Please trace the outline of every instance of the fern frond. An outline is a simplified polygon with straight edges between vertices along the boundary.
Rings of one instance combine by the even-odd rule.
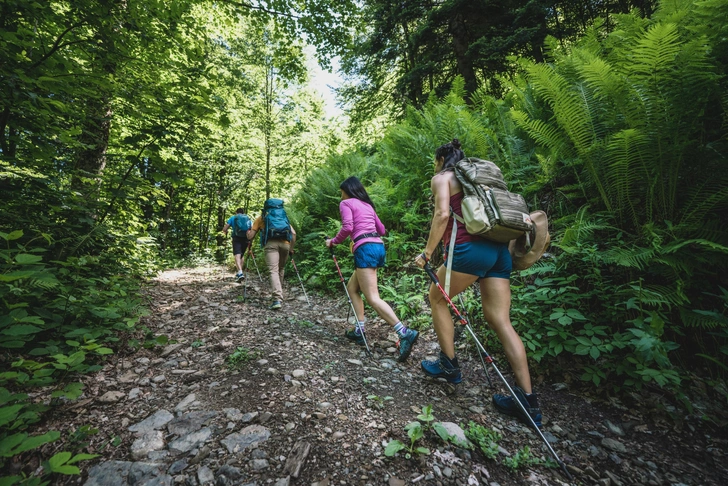
[[[695,309],[689,309],[681,308],[679,309],[681,320],[686,327],[706,329],[713,330],[717,328],[728,328],[728,318],[725,316],[713,311],[707,311]]]
[[[605,262],[615,264],[629,268],[635,268],[641,270],[645,270],[655,255],[655,250],[651,248],[636,247],[630,248],[619,247],[615,246],[608,249],[603,252],[602,257]]]

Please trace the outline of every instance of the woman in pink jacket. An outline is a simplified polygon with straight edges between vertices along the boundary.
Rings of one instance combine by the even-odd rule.
[[[392,325],[399,338],[399,356],[398,361],[402,362],[406,360],[418,338],[418,331],[408,328],[399,320],[390,306],[379,296],[377,280],[377,269],[385,265],[386,256],[383,242],[380,237],[384,235],[386,230],[376,213],[375,208],[359,178],[351,176],[340,185],[342,200],[339,207],[342,220],[342,228],[334,238],[326,240],[326,245],[330,247],[341,243],[348,237],[352,238],[355,270],[347,286],[356,314],[357,324],[354,329],[344,333],[347,338],[360,345],[364,345],[364,305],[360,293],[363,293],[369,303],[383,320]]]

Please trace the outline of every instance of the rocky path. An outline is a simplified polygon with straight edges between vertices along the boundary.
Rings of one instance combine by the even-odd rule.
[[[231,274],[220,267],[165,271],[147,289],[151,314],[143,322],[155,335],[167,334],[173,343],[114,357],[100,372],[87,378],[85,397],[57,413],[49,425],[87,443],[86,451],[102,455],[96,462],[86,465],[82,482],[88,486],[105,485],[392,485],[417,484],[436,485],[583,484],[615,485],[630,484],[728,484],[725,438],[688,423],[680,429],[618,403],[596,403],[570,392],[565,383],[539,385],[545,435],[576,478],[570,484],[557,470],[537,464],[506,467],[526,445],[534,458],[550,457],[540,439],[527,427],[494,411],[489,399],[494,391],[503,391],[499,382],[490,390],[478,358],[467,359],[467,348],[460,351],[465,380],[455,390],[421,375],[419,361],[438,352],[433,330],[424,331],[407,364],[396,363],[395,336],[384,322],[370,319],[368,333],[375,357],[367,358],[361,349],[343,339],[347,301],[310,295],[310,307],[297,286],[290,286],[282,311],[268,311],[268,287],[251,274],[246,302],[242,302],[243,286],[232,281]],[[413,421],[426,405],[432,405],[432,414],[455,434],[472,421],[500,434],[494,459],[487,459],[479,449],[468,450],[442,440],[431,429],[416,443],[432,453],[384,457],[385,446],[392,438],[410,444],[404,426]],[[98,434],[70,434],[85,424],[100,430]],[[509,371],[504,359],[499,360],[501,371]]]

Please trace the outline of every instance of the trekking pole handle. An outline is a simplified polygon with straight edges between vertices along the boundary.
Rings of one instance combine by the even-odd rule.
[[[328,248],[333,257],[334,254],[334,250],[332,246],[329,246]],[[325,241],[330,239],[327,237],[329,236],[324,235],[322,235],[322,237]]]

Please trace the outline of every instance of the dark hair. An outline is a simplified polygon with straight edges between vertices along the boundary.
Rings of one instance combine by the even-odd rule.
[[[465,157],[464,152],[460,149],[461,145],[458,139],[455,138],[449,143],[440,146],[435,152],[435,159],[444,158],[444,163],[441,170],[452,168],[459,161]]]
[[[244,214],[245,212],[244,208],[240,207],[236,209],[236,213],[239,214]]]
[[[358,199],[370,205],[375,210],[375,205],[371,200],[366,190],[359,179],[355,176],[351,176],[341,183],[340,188],[342,190],[348,195],[353,198]]]

